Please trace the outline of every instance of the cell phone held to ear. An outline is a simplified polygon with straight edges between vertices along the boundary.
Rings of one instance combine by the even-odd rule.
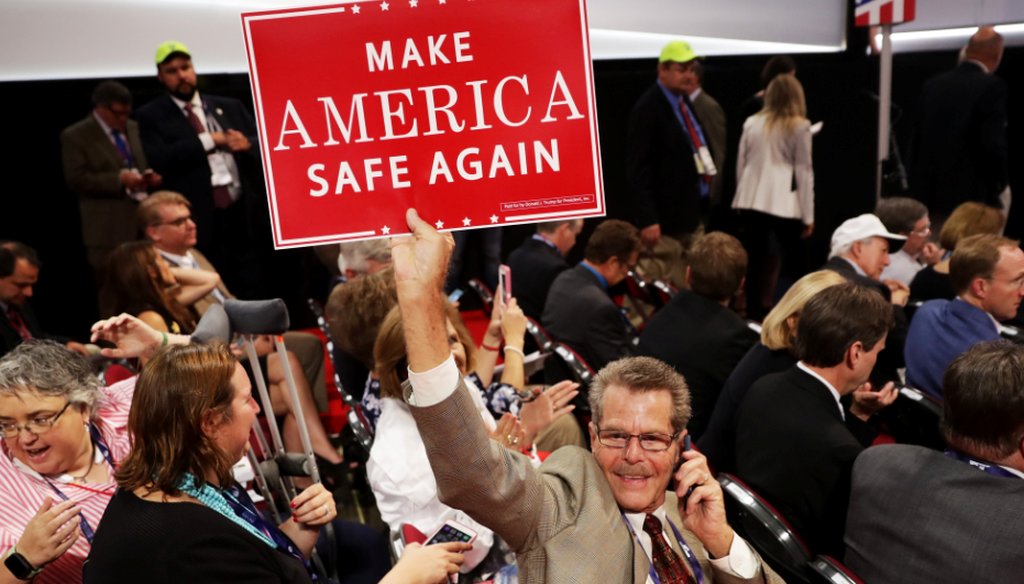
[[[447,520],[444,524],[433,533],[429,537],[424,545],[428,545],[439,543],[455,542],[472,543],[478,535],[472,528],[453,520]]]
[[[676,478],[676,474],[681,466],[686,461],[681,457],[674,469],[668,485],[669,490],[675,492],[678,487],[678,481]],[[696,485],[691,485],[680,500],[680,505],[681,509],[685,509],[690,495],[693,491]],[[683,451],[690,451],[692,448],[692,443],[690,435],[688,434],[683,437]]]

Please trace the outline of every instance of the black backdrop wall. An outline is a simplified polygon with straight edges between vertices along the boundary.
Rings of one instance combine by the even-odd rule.
[[[61,172],[59,131],[89,113],[89,97],[97,79],[0,83],[0,102],[5,113],[4,152],[0,160],[3,182],[0,209],[0,239],[18,239],[38,249],[44,265],[33,303],[45,330],[82,338],[97,315],[93,275],[84,257],[77,201],[65,186]],[[797,56],[798,76],[804,85],[811,121],[824,121],[824,129],[814,140],[817,208],[816,233],[811,243],[815,261],[823,261],[831,232],[843,219],[872,209],[874,202],[874,158],[876,145],[877,103],[872,96],[878,87],[878,59],[859,56],[852,52]],[[610,216],[629,219],[632,207],[626,190],[623,164],[627,115],[634,101],[654,79],[656,60],[598,61],[594,65],[605,188]],[[894,62],[894,129],[904,157],[908,156],[919,90],[924,80],[954,65],[955,52],[896,55]],[[1019,203],[1013,207],[1007,233],[1018,238],[1024,231],[1024,169],[1024,131],[1018,122],[1024,117],[1024,48],[1009,48],[998,74],[1009,83],[1011,185]],[[724,57],[706,59],[705,89],[723,105],[732,123],[741,103],[758,89],[758,77],[766,57]],[[235,96],[251,104],[247,75],[201,75],[200,88],[210,93]],[[305,263],[308,281],[295,284],[295,296],[324,296],[327,273],[310,258],[298,254],[295,259]],[[160,93],[155,77],[120,79],[133,91],[137,107]],[[507,253],[532,231],[528,225],[505,229],[503,250]],[[292,298],[293,321],[306,321]],[[473,253],[467,261],[472,270]]]

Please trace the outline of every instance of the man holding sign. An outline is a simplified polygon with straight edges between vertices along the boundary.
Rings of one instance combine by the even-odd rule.
[[[447,342],[442,288],[452,245],[451,237],[439,233],[410,209],[406,218],[413,235],[398,241],[393,249],[397,293],[402,313],[410,380],[406,394],[433,469],[441,500],[493,528],[517,552],[521,583],[621,582],[781,582],[726,522],[722,490],[710,473],[704,456],[684,447],[690,400],[684,381],[666,364],[647,358],[620,359],[600,372],[590,390],[594,418],[590,426],[593,454],[572,446],[558,449],[536,470],[523,455],[502,453],[503,448],[488,437],[482,423],[466,423],[477,410],[462,382]],[[672,477],[678,481],[673,493],[665,494]]]

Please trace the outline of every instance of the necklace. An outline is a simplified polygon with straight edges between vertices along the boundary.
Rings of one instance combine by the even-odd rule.
[[[76,481],[85,482],[85,479],[92,470],[94,465],[95,459],[95,446],[90,450],[90,455],[89,464],[87,470],[81,476],[77,476],[69,474],[70,477]]]

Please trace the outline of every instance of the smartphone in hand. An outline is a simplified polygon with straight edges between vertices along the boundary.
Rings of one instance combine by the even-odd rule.
[[[424,545],[429,545],[438,543],[455,542],[472,543],[475,539],[477,535],[474,530],[454,520],[448,520],[429,537]]]
[[[511,285],[511,270],[509,266],[504,264],[499,265],[498,280],[498,289],[500,292],[502,302],[507,305],[512,298]]]

